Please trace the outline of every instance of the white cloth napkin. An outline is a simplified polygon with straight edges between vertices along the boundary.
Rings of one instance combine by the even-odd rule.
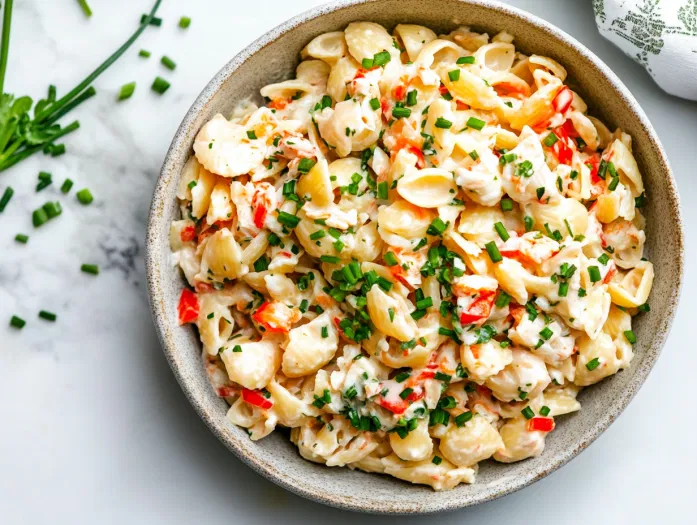
[[[676,96],[697,101],[697,0],[593,0],[596,21],[601,34],[620,48],[629,56],[642,65],[650,73],[657,84],[665,91]]]

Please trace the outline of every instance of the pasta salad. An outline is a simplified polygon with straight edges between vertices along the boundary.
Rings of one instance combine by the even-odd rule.
[[[540,455],[557,417],[579,410],[578,392],[630,365],[633,355],[632,316],[645,310],[654,275],[652,264],[643,257],[645,192],[629,136],[620,129],[613,132],[591,115],[581,97],[565,85],[566,69],[550,58],[517,52],[510,33],[491,36],[462,27],[440,37],[424,26],[399,24],[392,33],[374,22],[354,22],[341,31],[318,35],[303,50],[295,78],[262,88],[265,106],[243,101],[229,119],[218,113],[198,133],[177,190],[183,219],[171,223],[171,248],[189,286],[180,294],[179,322],[196,324],[202,342],[205,365],[214,389],[231,405],[226,417],[258,441],[279,426],[291,428],[290,438],[307,461],[389,475],[442,490],[474,481],[480,460],[512,462]]]

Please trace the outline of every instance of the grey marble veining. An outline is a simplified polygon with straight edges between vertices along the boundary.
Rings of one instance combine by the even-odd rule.
[[[0,175],[0,194],[9,183],[16,193],[0,219],[0,522],[11,524],[58,523],[271,523],[355,522],[356,516],[304,501],[260,478],[231,455],[201,423],[180,391],[158,347],[145,295],[143,241],[149,199],[162,158],[181,118],[202,87],[233,54],[270,28],[321,1],[313,0],[243,2],[239,0],[165,0],[160,12],[165,25],[148,30],[129,52],[94,84],[99,94],[72,114],[83,126],[65,140],[68,152],[59,158],[37,156]],[[587,451],[557,473],[527,489],[490,504],[436,518],[402,518],[399,522],[418,523],[436,519],[441,523],[521,523],[521,516],[534,517],[537,523],[648,523],[669,519],[674,523],[689,523],[689,502],[697,486],[697,458],[690,452],[697,427],[685,403],[697,360],[690,344],[697,307],[697,277],[687,272],[681,307],[667,345],[652,375],[622,417]],[[95,15],[87,21],[74,0],[25,0],[16,2],[6,90],[40,98],[51,81],[63,94],[122,43],[151,4],[151,0],[89,0]],[[658,90],[645,72],[597,35],[589,1],[519,0],[507,2],[537,14],[576,37],[606,61],[631,89],[653,123],[670,157],[685,205],[688,268],[697,255],[694,240],[697,217],[693,157],[688,138],[697,136],[697,104],[672,99]],[[31,211],[48,200],[61,200],[64,214],[38,229],[31,226]],[[156,74],[172,81],[172,88],[161,98],[148,89]],[[114,101],[120,85],[134,80],[139,83],[132,99],[121,103]],[[38,194],[34,190],[38,171],[51,171],[55,184]],[[91,207],[78,204],[73,193],[88,186],[96,198]],[[12,313],[27,319],[27,326],[19,332],[6,326]],[[101,274],[96,277],[79,272],[81,263],[100,264]],[[36,318],[40,308],[58,313],[55,325]],[[164,53],[177,62],[177,71],[169,72],[158,61]],[[59,193],[60,185],[67,176],[76,183],[69,197]],[[175,23],[182,14],[193,17],[190,29],[182,32]],[[28,245],[16,244],[13,236],[21,232],[31,236]],[[360,516],[365,523],[389,523],[389,518]],[[153,52],[148,61],[136,56],[141,47]]]

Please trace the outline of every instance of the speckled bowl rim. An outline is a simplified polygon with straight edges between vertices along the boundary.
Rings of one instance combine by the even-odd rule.
[[[146,242],[146,271],[149,299],[155,326],[164,352],[178,382],[197,413],[216,436],[240,459],[264,477],[296,494],[314,501],[347,510],[380,514],[428,514],[459,509],[487,502],[517,491],[547,476],[568,462],[597,439],[624,410],[644,382],[655,363],[667,338],[677,309],[683,278],[684,240],[683,223],[678,192],[666,154],[653,128],[644,112],[621,80],[593,53],[571,36],[545,21],[520,9],[492,0],[458,0],[465,4],[480,6],[518,18],[523,22],[534,26],[571,47],[580,55],[586,58],[613,86],[628,110],[634,113],[658,156],[659,170],[667,175],[665,181],[668,199],[678,220],[674,232],[680,258],[674,262],[677,268],[677,283],[668,299],[666,313],[653,344],[647,350],[637,369],[633,371],[632,388],[627,388],[619,398],[615,398],[607,412],[597,419],[592,427],[587,428],[580,440],[560,453],[549,457],[546,464],[520,476],[504,488],[494,486],[488,491],[477,496],[439,505],[431,505],[428,501],[411,511],[398,512],[387,503],[370,507],[360,503],[350,496],[316,492],[286,479],[280,471],[266,469],[244,453],[243,449],[218,424],[202,405],[199,396],[177,363],[175,344],[168,332],[166,319],[172,314],[165,309],[156,244],[157,230],[162,228],[159,216],[171,180],[168,176],[174,167],[176,154],[182,148],[187,148],[186,139],[197,116],[207,105],[226,82],[246,60],[278,38],[306,22],[330,13],[379,0],[341,0],[313,8],[294,17],[274,28],[242,50],[223,67],[201,92],[185,116],[175,135],[168,151],[155,188],[149,215]],[[172,268],[164,271],[176,271]]]

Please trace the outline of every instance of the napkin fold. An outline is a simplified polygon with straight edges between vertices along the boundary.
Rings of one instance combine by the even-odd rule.
[[[622,49],[625,53],[644,67],[662,89],[672,95],[691,100],[697,100],[697,0],[592,0],[596,21],[601,35]]]

